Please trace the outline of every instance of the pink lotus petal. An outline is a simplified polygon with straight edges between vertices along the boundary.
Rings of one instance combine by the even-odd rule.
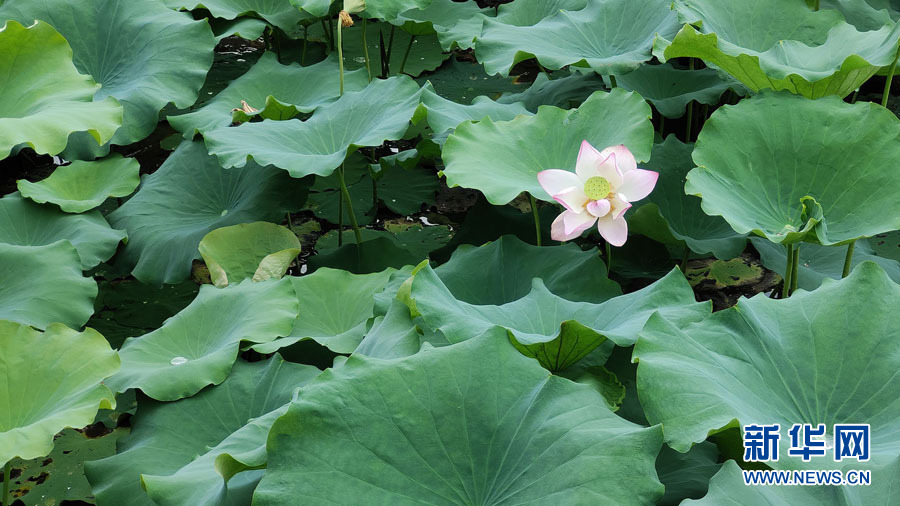
[[[623,184],[615,190],[622,195],[624,200],[631,202],[643,199],[649,195],[654,188],[659,176],[658,172],[651,171],[640,169],[635,169],[625,173],[623,179]]]
[[[539,172],[537,175],[538,180],[543,189],[551,196],[562,192],[572,187],[584,187],[576,173],[558,169],[550,169]]]
[[[592,226],[596,218],[587,213],[573,213],[569,211],[565,211],[556,218],[552,224],[551,229],[551,239],[558,241],[566,241],[574,239],[578,237],[586,230]]]
[[[621,194],[618,194],[610,200],[611,206],[612,208],[609,216],[611,216],[615,219],[621,218],[625,213],[632,205],[627,201],[623,199]]]
[[[624,218],[614,219],[611,214],[599,219],[597,225],[598,230],[601,235],[610,245],[618,247],[623,245],[626,241],[628,236],[628,231],[627,222]]]
[[[601,200],[591,201],[586,207],[587,211],[594,216],[599,218],[604,216],[608,214],[611,209],[611,205],[609,201],[605,199]]]
[[[551,196],[569,211],[576,213],[580,213],[584,212],[586,206],[589,201],[589,199],[580,186],[573,186]]]
[[[601,151],[601,156],[607,156],[612,153],[616,156],[616,160],[618,167],[622,174],[629,172],[637,168],[636,160],[628,148],[624,144],[609,147]]]
[[[601,162],[607,158],[607,155],[601,156],[599,151],[590,144],[587,140],[583,140],[579,152],[576,164],[576,172],[582,183],[593,177],[601,175],[597,172],[597,168]]]

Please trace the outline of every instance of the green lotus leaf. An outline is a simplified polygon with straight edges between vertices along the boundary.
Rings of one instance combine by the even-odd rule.
[[[253,471],[230,475],[229,463],[238,462],[247,467],[259,467],[266,462],[265,442],[269,429],[276,418],[284,413],[295,389],[321,373],[314,367],[286,362],[277,354],[267,361],[249,363],[238,359],[229,375],[221,384],[204,390],[192,397],[173,402],[159,402],[139,394],[137,413],[131,420],[131,434],[118,442],[118,455],[85,464],[85,470],[100,504],[187,504],[196,505],[249,504],[252,492],[260,478],[261,472]]]
[[[422,87],[427,82],[431,83],[439,95],[459,103],[469,104],[476,97],[482,95],[494,96],[499,93],[521,91],[525,86],[511,77],[491,76],[485,73],[484,66],[475,62],[461,61],[456,58],[451,58],[435,71],[424,76],[420,76],[416,80]]]
[[[716,110],[700,134],[692,157],[697,167],[689,172],[684,190],[687,194],[701,196],[703,211],[710,215],[721,215],[739,233],[753,232],[777,243],[789,244],[805,240],[826,245],[842,243],[884,232],[900,229],[900,204],[895,190],[900,184],[900,173],[888,169],[900,155],[900,121],[888,110],[872,103],[847,104],[835,96],[813,101],[794,95],[770,92]]]
[[[900,478],[900,459],[880,473],[872,472],[872,486],[747,486],[744,481],[741,468],[733,459],[723,463],[721,468],[709,482],[709,493],[701,499],[683,501],[684,506],[793,506],[804,504],[814,504],[824,506],[864,506],[872,504],[893,504],[900,500]]]
[[[193,10],[201,8],[208,10],[213,17],[231,20],[246,16],[261,18],[271,25],[279,28],[289,35],[298,34],[300,22],[312,20],[312,16],[302,12],[292,5],[289,0],[162,0],[167,7],[178,10]]]
[[[263,36],[265,29],[269,26],[268,23],[260,19],[252,18],[245,18],[241,17],[233,20],[208,19],[217,43],[230,36],[236,36],[248,40],[256,40]]]
[[[494,121],[509,121],[520,115],[532,116],[523,104],[517,102],[505,104],[496,102],[484,95],[476,97],[471,105],[460,104],[444,98],[435,93],[433,87],[429,84],[423,87],[420,105],[413,120],[414,124],[426,122],[436,135],[434,141],[442,145],[441,135],[453,130],[460,124],[467,121],[478,121],[487,117]]]
[[[524,297],[531,291],[533,278],[540,278],[544,286],[552,293],[567,300],[599,303],[622,294],[620,286],[607,277],[606,267],[596,249],[584,251],[574,244],[552,247],[538,247],[526,243],[515,236],[507,235],[480,247],[460,245],[452,255],[449,261],[433,271],[457,300],[476,305],[502,305]]]
[[[448,187],[461,186],[480,190],[491,204],[501,205],[508,203],[523,191],[548,202],[554,201],[538,183],[537,173],[546,169],[573,169],[582,139],[601,149],[624,143],[640,162],[649,159],[653,138],[653,127],[650,121],[650,107],[638,94],[614,88],[611,93],[596,91],[577,109],[565,110],[549,106],[541,107],[535,116],[519,116],[511,121],[495,122],[488,118],[475,123],[467,122],[460,124],[447,140],[442,154]]]
[[[397,227],[396,231],[368,229],[360,230],[364,242],[380,238],[386,238],[399,248],[410,253],[418,261],[429,257],[432,252],[446,245],[450,238],[451,232],[447,226],[425,226],[414,224],[404,228]],[[316,249],[319,254],[326,254],[338,248],[338,231],[331,231],[319,237],[316,243]],[[351,241],[352,233],[344,231],[345,241]]]
[[[498,21],[508,25],[525,27],[535,25],[545,19],[558,14],[560,10],[571,11],[579,11],[585,8],[590,0],[516,0],[518,1],[500,5],[496,17]]]
[[[18,188],[21,195],[39,203],[52,203],[57,205],[64,211],[70,213],[82,213],[100,206],[108,197],[124,197],[130,195],[140,183],[140,165],[135,158],[124,158],[118,154],[114,154],[104,159],[93,162],[75,161],[67,166],[59,167],[48,177],[40,182],[18,181]]]
[[[698,499],[707,493],[711,479],[723,465],[718,462],[719,452],[714,443],[704,442],[693,446],[689,452],[682,454],[664,445],[656,461],[656,466],[659,478],[666,488],[665,494],[658,504],[662,506],[674,506],[679,504],[685,499],[691,498]]]
[[[198,248],[208,268],[215,286],[222,287],[239,282],[247,278],[258,281],[274,278],[281,278],[295,258],[299,255],[301,247],[298,237],[287,228],[268,222],[255,222],[216,229],[206,235],[201,241]]]
[[[32,459],[48,455],[53,450],[53,437],[66,427],[83,427],[93,421],[98,409],[114,409],[115,395],[101,382],[119,369],[119,359],[101,334],[89,328],[82,332],[78,332],[58,323],[51,324],[43,333],[27,325],[0,320],[0,349],[4,350],[0,366],[0,403],[5,407],[0,416],[0,462],[6,463],[13,458]]]
[[[412,34],[420,35],[435,33],[444,51],[450,51],[458,47],[463,50],[473,48],[475,39],[481,34],[485,14],[489,10],[479,8],[476,3],[468,2],[459,3],[452,0],[432,0],[428,6],[421,9],[410,9],[399,14],[396,18],[391,20],[392,23],[402,26],[403,30]]]
[[[378,18],[388,20],[394,20],[403,12],[413,9],[422,9],[428,6],[433,0],[365,0],[363,3],[365,8],[361,15],[370,18]]]
[[[221,227],[247,222],[280,220],[287,211],[297,209],[305,199],[306,183],[291,178],[279,170],[250,163],[239,169],[224,170],[212,156],[208,155],[202,142],[184,141],[156,172],[146,177],[136,194],[108,216],[113,227],[129,230],[129,241],[119,258],[139,280],[149,283],[177,283],[189,277],[192,260],[200,257],[197,247],[207,233]]]
[[[629,228],[632,233],[640,233],[660,242],[685,246],[700,254],[711,252],[719,259],[730,259],[739,255],[746,247],[746,234],[739,234],[721,217],[708,215],[701,209],[701,200],[684,194],[685,177],[694,165],[690,157],[695,145],[680,142],[674,135],[670,135],[663,143],[654,145],[650,162],[645,164],[646,168],[657,171],[660,175],[656,186],[643,205],[629,217]]]
[[[879,257],[892,259],[900,262],[900,230],[883,234],[878,234],[872,238],[870,243],[876,253]]]
[[[119,243],[125,239],[126,235],[123,231],[112,229],[100,213],[95,211],[82,214],[68,214],[49,206],[43,206],[13,194],[0,199],[0,243],[24,246],[46,246],[65,239],[74,246],[80,258],[82,270],[90,270],[114,255]]]
[[[819,287],[825,279],[841,279],[847,250],[843,247],[825,246],[813,244],[803,244],[799,252],[799,273],[798,286],[804,290],[811,291]],[[893,281],[900,283],[900,261],[882,257],[877,255],[871,245],[876,239],[863,239],[855,243],[852,261],[852,268],[865,261],[871,261],[879,264]],[[784,276],[787,260],[787,252],[785,247],[768,241],[762,238],[754,238],[750,239],[754,247],[760,254],[761,262],[766,268]]]
[[[731,90],[742,96],[747,94],[746,89],[734,79],[723,77],[720,72],[710,68],[691,70],[676,68],[669,64],[661,65],[643,65],[633,72],[617,77],[617,85],[627,90],[638,92],[664,116],[668,118],[680,118],[685,115],[686,108],[692,100],[701,104],[716,105],[726,91]]]
[[[96,282],[91,278],[82,276],[82,262],[76,249],[67,241],[61,240],[48,245],[38,246],[24,246],[0,243],[0,318],[44,329],[54,322],[59,322],[74,328],[79,328],[93,315],[93,303],[98,291]]]
[[[594,91],[605,86],[602,78],[593,72],[589,73],[572,72],[564,77],[556,77],[552,79],[544,72],[538,74],[534,81],[526,90],[516,93],[505,92],[497,99],[497,103],[507,103],[522,102],[529,111],[536,112],[541,105],[550,105],[566,109],[576,107],[586,100]],[[561,72],[554,72],[554,76],[566,74]]]
[[[448,288],[434,270],[428,266],[417,273],[412,282],[410,308],[419,313],[427,326],[442,333],[450,343],[457,343],[495,327],[506,329],[512,342],[524,354],[535,358],[550,371],[560,371],[575,363],[608,339],[620,346],[629,346],[635,342],[638,333],[651,315],[660,312],[680,321],[694,321],[702,318],[711,311],[707,303],[695,303],[693,293],[680,271],[676,269],[661,280],[639,291],[616,297],[611,294],[601,303],[575,302],[564,299],[549,291],[540,278],[533,278],[531,291],[519,299],[500,305],[474,304],[458,299]]]
[[[266,121],[255,123],[246,123],[236,127],[214,129],[204,134],[210,154],[217,156],[224,167],[244,167],[251,158],[261,164],[270,164],[286,170],[295,178],[313,174],[324,176],[330,175],[344,160],[349,153],[362,146],[379,146],[386,140],[397,139],[403,136],[418,105],[419,87],[406,75],[385,80],[376,80],[359,92],[347,92],[335,102],[320,106],[309,120]]]
[[[186,308],[165,322],[160,329],[137,338],[127,338],[119,353],[125,367],[106,382],[110,387],[120,392],[130,388],[139,388],[147,395],[157,400],[170,401],[192,396],[208,385],[217,385],[226,378],[236,359],[242,341],[254,343],[268,342],[288,334],[298,313],[298,302],[288,278],[255,283],[249,280],[221,289],[205,284],[194,301]]]
[[[381,48],[382,39],[387,47],[391,40],[390,30],[394,29],[393,45],[385,48],[390,51],[389,66],[391,75],[399,75],[402,66],[402,73],[414,77],[428,71],[432,71],[441,66],[444,61],[451,57],[452,53],[444,52],[437,36],[433,33],[414,35],[402,30],[397,30],[388,23],[371,24],[367,25],[366,36],[370,59],[370,66],[377,75],[382,61]],[[365,62],[361,22],[352,27],[343,29],[343,48],[345,60],[345,69],[365,69]],[[325,41],[324,31],[317,25],[309,33]]]
[[[368,329],[368,322],[374,315],[374,295],[383,290],[394,270],[390,268],[378,273],[357,275],[343,270],[321,268],[306,276],[290,278],[299,303],[300,311],[291,331],[283,338],[255,345],[253,349],[261,353],[269,353],[303,340],[311,339],[337,353],[351,353],[356,349]]]
[[[845,21],[838,11],[827,9],[814,12],[800,2],[787,3],[776,0],[752,2],[704,0],[675,0],[674,6],[685,25],[673,39],[663,35],[655,41],[654,54],[662,61],[678,57],[699,58],[730,74],[753,92],[763,89],[786,90],[812,99],[828,95],[846,96],[866,81],[882,67],[890,65],[894,60],[900,38],[900,27],[882,27],[878,30],[861,32]]]
[[[310,258],[307,265],[313,270],[325,267],[345,270],[357,274],[366,274],[380,272],[389,267],[398,269],[408,265],[412,265],[421,260],[416,252],[408,250],[395,238],[390,238],[383,236],[367,239],[359,244],[354,243],[352,233],[348,232],[345,235],[345,243],[339,248],[315,255]]]
[[[421,347],[420,335],[407,307],[402,301],[392,297],[386,313],[374,319],[371,327],[357,347],[354,353],[380,359],[390,359],[406,357],[417,353]]]
[[[875,264],[867,262],[857,267],[849,277],[839,282],[827,282],[813,292],[798,291],[788,299],[774,300],[762,295],[738,301],[737,306],[716,313],[702,321],[689,324],[674,324],[658,314],[650,318],[635,346],[634,358],[638,363],[638,386],[641,402],[651,423],[664,423],[667,442],[674,449],[682,452],[727,426],[756,423],[778,423],[789,428],[796,423],[825,424],[830,432],[833,423],[869,423],[874,436],[870,445],[873,465],[900,457],[900,445],[895,435],[900,421],[896,400],[898,357],[883,350],[900,336],[893,313],[900,302],[900,288]],[[831,457],[807,462],[787,454],[790,438],[781,437],[780,460],[766,463],[774,469],[805,467],[820,469],[837,465]]]
[[[332,0],[289,0],[292,5],[304,12],[308,13],[312,16],[317,17],[324,17],[328,15],[330,7],[334,1]]]
[[[107,143],[122,123],[122,107],[115,99],[98,95],[98,85],[88,76],[80,74],[72,60],[72,51],[67,41],[48,24],[39,22],[27,28],[15,21],[5,21],[0,28],[0,75],[6,76],[0,81],[0,92],[4,96],[0,110],[0,159],[6,158],[14,147],[24,143],[39,153],[55,155],[66,149],[70,132],[87,131],[97,144]],[[4,10],[0,6],[0,19],[7,19],[2,14]],[[42,89],[41,94],[35,94],[33,90]],[[96,93],[98,101],[93,101]]]
[[[301,112],[313,112],[318,106],[337,100],[339,89],[339,76],[336,58],[327,59],[316,64],[304,67],[295,64],[283,65],[279,63],[275,54],[268,51],[244,74],[230,82],[226,88],[201,107],[185,114],[167,116],[168,122],[186,138],[191,139],[198,133],[204,134],[217,128],[230,126],[233,120],[232,109],[242,108],[242,100],[255,109],[265,110],[270,98],[284,104],[289,104]],[[345,72],[345,92],[361,90],[367,85],[366,72]]]
[[[676,14],[672,11],[668,0],[648,0],[637,2],[626,0],[590,0],[584,9],[576,11],[561,10],[531,26],[519,26],[505,23],[501,17],[485,20],[483,31],[476,44],[476,55],[489,74],[499,73],[506,76],[517,62],[535,57],[541,66],[556,71],[568,65],[587,67],[600,74],[627,74],[652,58],[651,52],[655,35],[670,39],[678,29]]]
[[[533,361],[518,354],[496,331],[450,347],[424,350],[407,358],[384,360],[356,355],[302,388],[285,415],[274,423],[268,442],[268,468],[254,495],[255,505],[281,504],[302,499],[348,505],[363,497],[372,504],[544,504],[642,504],[654,502],[663,492],[652,465],[661,442],[660,427],[642,428],[613,415],[595,389],[550,375]]]
[[[117,0],[36,0],[27,2],[6,1],[0,8],[0,19],[14,19],[30,25],[36,18],[49,23],[69,41],[73,48],[75,65],[79,71],[93,76],[102,86],[95,96],[97,100],[113,97],[121,102],[125,110],[122,126],[111,139],[113,144],[124,145],[143,139],[157,127],[159,111],[170,102],[181,108],[188,107],[195,102],[212,63],[215,40],[205,20],[194,21],[189,14],[171,11],[158,0],[130,0],[124,3]]]
[[[855,26],[861,31],[877,30],[885,26],[893,26],[900,17],[900,8],[894,0],[821,0],[820,9],[835,9],[845,16],[847,21]]]

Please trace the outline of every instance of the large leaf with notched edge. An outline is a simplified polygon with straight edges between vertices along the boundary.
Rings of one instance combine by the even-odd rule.
[[[43,206],[13,194],[0,199],[0,243],[24,246],[45,246],[65,239],[74,246],[80,258],[82,270],[89,270],[113,256],[119,244],[126,236],[124,231],[112,229],[100,213],[96,211],[80,214],[67,214],[51,206]]]
[[[435,93],[430,83],[426,83],[422,92],[420,105],[413,120],[414,124],[425,121],[435,134],[434,142],[443,143],[441,134],[448,133],[465,121],[478,121],[487,117],[495,121],[505,121],[514,119],[518,115],[532,115],[521,102],[503,103],[496,102],[483,95],[475,98],[472,104],[468,105],[462,104],[446,99]]]
[[[145,177],[137,193],[108,217],[113,227],[128,230],[129,241],[119,258],[140,281],[151,283],[177,283],[189,277],[192,260],[200,257],[196,247],[207,233],[220,227],[255,221],[279,221],[287,211],[300,207],[305,199],[306,185],[279,170],[250,163],[241,168],[225,170],[208,154],[202,142],[184,141],[154,174]]]
[[[82,275],[82,262],[75,248],[68,241],[61,240],[44,246],[23,246],[0,243],[0,319],[22,323],[43,329],[52,323],[59,322],[74,328],[80,328],[93,314],[93,302],[98,292],[96,281]]]
[[[455,2],[451,0],[432,0],[428,6],[422,9],[409,9],[399,14],[395,19],[390,19],[391,23],[402,26],[403,30],[412,34],[436,34],[441,46],[444,50],[449,51],[455,48],[468,49],[473,47],[475,38],[481,34],[483,21],[488,10],[479,8],[475,2]]]
[[[349,153],[361,146],[379,146],[386,140],[396,140],[403,136],[418,105],[419,87],[409,77],[401,76],[383,80],[375,80],[361,91],[347,92],[335,102],[319,107],[310,119],[303,121],[296,119],[281,121],[268,120],[212,130],[204,134],[209,153],[216,156],[224,167],[244,167],[251,158],[261,164],[270,164],[286,170],[295,178],[313,174],[327,176],[339,167]]]
[[[893,63],[900,38],[900,26],[883,26],[876,30],[861,32],[843,20],[843,16],[835,10],[825,9],[814,12],[801,2],[784,2],[777,0],[762,0],[751,2],[736,0],[675,0],[674,6],[685,25],[672,40],[662,35],[655,43],[654,54],[662,60],[680,57],[698,58],[729,73],[754,92],[763,89],[786,90],[811,98],[833,95],[843,97],[859,87],[881,68]]]
[[[220,127],[228,127],[233,121],[232,109],[242,107],[241,100],[257,110],[264,110],[268,100],[274,99],[283,104],[288,104],[300,112],[312,112],[319,106],[336,100],[339,94],[339,71],[336,57],[305,67],[294,64],[282,66],[274,53],[266,52],[247,72],[228,83],[227,87],[199,108],[187,113],[167,117],[168,122],[189,140],[199,133],[205,133]],[[366,86],[367,82],[365,71],[349,71],[344,74],[345,92],[360,90]]]
[[[111,140],[115,144],[124,145],[143,139],[156,128],[159,111],[170,102],[181,108],[194,104],[212,63],[215,41],[206,20],[194,21],[189,14],[172,11],[157,0],[30,0],[26,2],[6,0],[0,8],[0,19],[15,19],[29,25],[37,18],[50,24],[68,40],[73,49],[75,66],[83,73],[90,75],[102,85],[95,99],[114,97],[122,103],[125,112],[122,126]]]
[[[783,430],[796,423],[825,424],[830,435],[834,423],[871,424],[871,463],[879,466],[900,457],[900,405],[897,401],[899,355],[888,351],[900,337],[895,312],[900,299],[900,288],[876,264],[866,261],[841,282],[829,281],[813,292],[798,291],[788,299],[774,300],[763,295],[739,300],[737,306],[716,313],[702,321],[687,325],[675,324],[658,315],[652,316],[640,335],[633,355],[638,364],[637,380],[640,399],[650,422],[665,424],[667,443],[680,452],[728,426],[757,423],[780,424]],[[780,460],[766,463],[774,469],[808,468],[819,469],[847,465],[847,461],[836,463],[831,455],[804,463],[799,457],[788,456],[790,439],[783,434],[779,444]]]
[[[0,102],[0,159],[5,158],[14,147],[24,143],[40,154],[58,154],[66,148],[70,132],[86,131],[97,145],[108,142],[122,122],[122,107],[113,97],[93,102],[99,87],[90,76],[80,74],[73,64],[71,48],[64,38],[49,25],[41,22],[27,28],[15,21],[6,21],[0,28],[0,91],[4,99]],[[40,89],[42,93],[35,93],[34,89]]]
[[[268,222],[254,222],[216,229],[205,236],[201,241],[198,248],[209,270],[213,282],[218,288],[233,284],[247,278],[257,281],[282,277],[292,262],[300,253],[301,245],[296,235],[290,229]]]
[[[118,154],[114,154],[104,159],[92,162],[76,161],[67,166],[57,167],[50,176],[38,182],[30,182],[26,180],[16,181],[21,195],[39,203],[54,203],[67,213],[81,213],[99,207],[108,197],[124,197],[130,195],[140,183],[139,172],[141,167],[135,158],[124,158]]]
[[[457,299],[433,270],[427,267],[417,273],[411,282],[409,307],[421,315],[425,325],[440,332],[452,343],[460,342],[495,327],[506,329],[512,341],[520,351],[539,360],[542,365],[553,371],[560,371],[576,362],[609,339],[620,346],[632,346],[647,319],[657,311],[679,321],[696,321],[709,313],[709,304],[695,302],[692,291],[680,271],[674,270],[661,280],[641,290],[597,303],[569,301],[550,292],[540,278],[532,279],[532,290],[521,298],[499,305],[473,304]]]
[[[533,57],[545,68],[556,70],[568,65],[587,67],[600,74],[626,74],[652,58],[651,51],[655,35],[671,38],[678,28],[676,14],[669,9],[669,0],[589,0],[585,8],[577,11],[562,10],[532,26],[520,26],[504,23],[501,17],[485,20],[483,31],[476,44],[476,55],[490,74],[508,75],[512,67],[520,61]]]
[[[173,402],[160,402],[139,394],[137,413],[131,420],[131,434],[119,441],[117,456],[87,463],[85,471],[100,504],[189,504],[194,505],[247,504],[262,472],[253,471],[230,474],[243,466],[258,467],[266,462],[265,444],[269,428],[276,418],[285,412],[295,390],[319,374],[319,370],[314,367],[286,362],[277,354],[268,360],[250,363],[238,359],[229,375],[221,384],[204,390],[192,397]]]
[[[900,171],[891,169],[900,155],[900,120],[886,109],[871,103],[846,104],[835,96],[811,101],[795,95],[767,92],[733,106],[725,106],[714,113],[700,133],[692,158],[698,167],[688,172],[685,193],[702,197],[702,208],[708,215],[720,215],[739,233],[753,232],[777,243],[807,241],[830,245],[900,229],[900,202],[895,191],[900,185]]]
[[[650,121],[650,107],[639,95],[616,88],[611,93],[599,91],[594,93],[577,109],[565,110],[550,106],[541,107],[534,116],[520,116],[510,121],[493,121],[487,118],[477,122],[466,122],[459,125],[446,141],[442,155],[445,165],[442,174],[446,176],[448,187],[461,186],[480,190],[491,204],[506,204],[525,190],[537,198],[550,202],[554,201],[538,183],[537,173],[546,169],[560,169],[573,170],[581,142],[586,140],[599,149],[624,143],[640,161],[649,159],[653,138],[653,127]]]
[[[227,376],[237,356],[242,341],[258,343],[271,341],[290,332],[291,326],[298,313],[298,303],[289,280],[282,279],[256,283],[249,280],[221,289],[208,285],[202,287],[196,299],[183,310],[168,320],[157,330],[139,337],[127,339],[119,351],[124,367],[118,374],[107,381],[108,385],[120,392],[130,388],[138,388],[153,399],[169,401],[193,395],[208,385],[220,384]]]
[[[4,408],[0,413],[0,463],[6,463],[13,458],[32,459],[48,455],[52,450],[54,436],[65,427],[82,427],[92,422],[99,408],[112,409],[115,405],[115,395],[101,382],[119,368],[119,359],[101,334],[90,328],[80,333],[58,323],[50,325],[44,333],[27,326],[0,319],[0,349],[4,350],[0,364],[0,403]]]
[[[480,504],[489,505],[530,503],[591,504],[643,504],[653,502],[663,494],[652,465],[661,443],[660,427],[643,428],[613,415],[595,389],[549,374],[533,361],[520,355],[495,331],[450,347],[427,349],[404,359],[385,360],[353,355],[342,366],[331,369],[303,388],[284,416],[274,423],[268,440],[268,468],[254,495],[254,503],[264,506],[301,500],[320,503],[351,504],[363,497],[371,504]]]
[[[300,22],[312,20],[310,15],[306,15],[291,4],[289,0],[164,0],[163,2],[168,8],[190,10],[201,8],[208,10],[213,17],[231,20],[244,16],[261,18],[271,25],[279,28],[289,35],[295,35],[300,31]]]

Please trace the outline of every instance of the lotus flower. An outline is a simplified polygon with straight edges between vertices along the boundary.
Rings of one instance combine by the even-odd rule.
[[[566,241],[576,238],[595,223],[602,237],[611,245],[622,246],[627,239],[628,231],[624,214],[631,206],[631,202],[645,198],[653,189],[659,176],[657,172],[638,169],[633,155],[624,145],[612,146],[598,152],[586,139],[581,145],[574,173],[566,170],[553,169],[541,171],[537,176],[539,182],[546,192],[567,209],[552,222],[551,237],[556,241]]]

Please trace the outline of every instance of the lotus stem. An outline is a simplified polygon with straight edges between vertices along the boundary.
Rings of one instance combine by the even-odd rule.
[[[687,105],[686,122],[686,127],[685,142],[691,142],[693,121],[693,101],[689,101]]]
[[[610,74],[609,77],[610,81],[610,85],[611,89],[617,88],[617,81],[614,75]]]
[[[606,258],[607,268],[607,272],[608,274],[611,270],[611,246],[609,242],[606,242],[605,246]]]
[[[395,26],[391,24],[391,29],[387,46],[387,50],[386,57],[384,61],[385,70],[384,75],[385,78],[390,75],[390,64],[392,53],[395,31]]]
[[[342,46],[342,33],[341,22],[342,21],[338,20],[337,25],[337,46],[339,62],[339,95],[342,96],[344,91],[344,66]]]
[[[398,72],[398,75],[403,73],[408,57],[411,51],[413,45],[417,36],[413,35],[411,37],[403,58],[401,62],[400,68]]]
[[[851,265],[855,247],[855,241],[848,244],[848,246],[844,264],[842,274],[842,278],[846,278],[849,274],[851,270]]]
[[[791,291],[792,295],[798,288],[799,276],[799,262],[800,244],[798,244],[793,252],[793,265],[791,287]]]
[[[887,107],[892,81],[897,65],[897,61],[900,56],[900,43],[898,43],[898,48],[893,61],[889,69],[888,75],[886,79],[885,85],[882,98],[882,106]]]
[[[3,475],[2,504],[2,506],[10,506],[9,495],[11,476],[11,462],[7,462],[4,464]]]
[[[786,257],[787,259],[782,288],[782,299],[786,298],[790,296],[790,290],[792,281],[793,263],[793,244],[789,244],[787,247],[787,253]]]
[[[362,242],[361,232],[357,220],[355,216],[349,191],[344,178],[344,164],[342,164],[338,172],[341,192],[345,204],[352,228],[353,228],[357,245]]]
[[[536,242],[537,246],[542,246],[541,227],[541,223],[536,200],[533,195],[529,194],[529,198],[535,224]]]
[[[308,25],[304,25],[304,35],[301,56],[301,66],[305,66],[306,56],[307,52],[308,34]]]
[[[814,11],[819,11],[820,7],[820,0],[815,0],[814,3]]]
[[[325,35],[328,40],[330,49],[332,51],[334,50],[334,46],[333,35],[331,31],[330,24],[328,24],[324,18],[320,21]]]
[[[686,244],[680,265],[680,268],[684,275],[685,273],[686,275],[686,266],[689,259],[691,253],[691,249]]]
[[[665,136],[664,130],[665,128],[665,117],[661,114],[660,113],[659,120],[659,133],[660,135],[664,140]]]
[[[367,18],[363,17],[362,22],[362,40],[364,55],[365,63],[368,76],[368,81],[371,82],[372,80],[372,73],[370,64],[370,60],[367,42]]]
[[[338,215],[338,245],[339,247],[343,245],[343,229],[344,231],[343,222],[343,206],[344,208],[343,199],[343,193],[339,191],[338,196],[339,200]],[[338,169],[339,171],[342,169]]]

